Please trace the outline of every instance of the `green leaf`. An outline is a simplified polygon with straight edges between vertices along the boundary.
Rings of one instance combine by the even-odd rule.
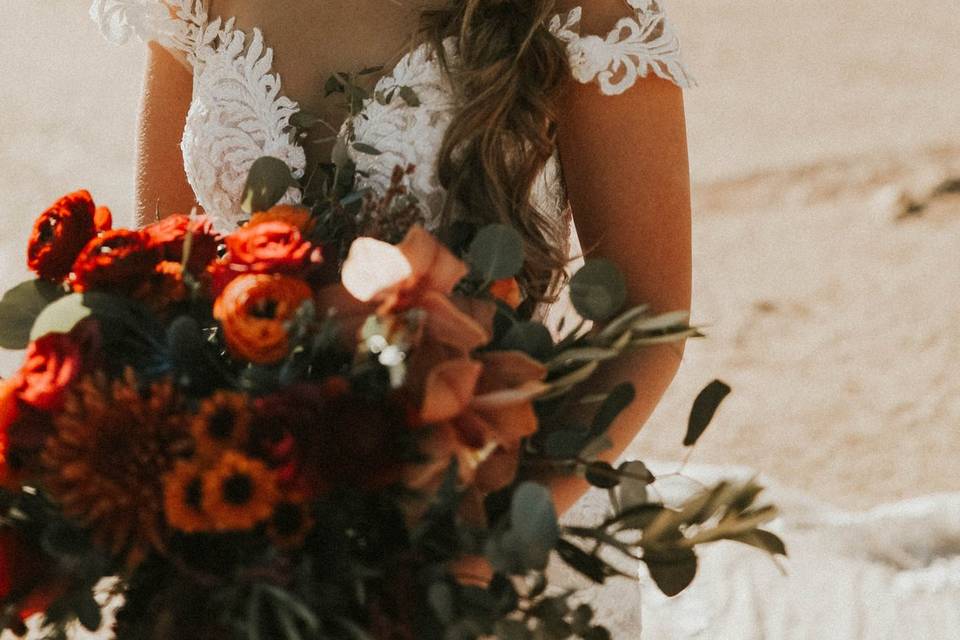
[[[618,468],[623,477],[617,493],[621,510],[648,503],[648,495],[646,487],[656,479],[643,462],[636,460],[623,462]]]
[[[521,574],[531,571],[541,571],[545,569],[551,552],[559,539],[560,530],[550,491],[542,485],[531,482],[524,482],[517,487],[513,494],[510,510],[510,526],[505,532],[488,545],[487,554],[493,564],[499,571],[512,574]]]
[[[719,406],[731,391],[731,387],[720,380],[715,380],[702,390],[694,402],[689,419],[687,432],[683,442],[684,447],[694,446],[711,422]]]
[[[454,597],[450,586],[442,582],[436,582],[429,587],[427,597],[431,607],[440,622],[448,626],[454,619],[456,614],[455,609]]]
[[[774,556],[778,555],[786,557],[788,555],[784,542],[776,535],[766,530],[760,529],[755,530],[734,536],[728,539],[759,548]]]
[[[619,485],[621,481],[619,474],[609,463],[601,461],[597,461],[589,464],[587,467],[585,476],[587,481],[593,486],[600,488],[607,489],[615,487]]]
[[[523,352],[538,360],[543,361],[549,358],[554,346],[551,334],[543,324],[535,322],[517,322],[508,330],[501,340],[499,346],[501,350],[514,350]]]
[[[495,636],[500,640],[529,640],[532,636],[526,624],[519,620],[507,619],[497,620],[495,627]]]
[[[606,578],[606,571],[604,562],[598,557],[587,553],[575,545],[563,539],[558,541],[557,548],[558,554],[568,565],[594,582],[600,584],[602,584]]]
[[[94,631],[98,630],[102,622],[102,615],[101,608],[94,598],[92,593],[87,592],[78,598],[76,605],[76,609],[77,619],[84,628],[90,631]]]
[[[289,123],[290,125],[299,129],[310,129],[320,122],[320,118],[316,114],[301,110],[290,116]]]
[[[289,166],[279,158],[264,156],[254,161],[249,172],[243,194],[241,208],[247,214],[268,210],[282,199],[290,187],[296,184],[292,176]]]
[[[601,453],[610,449],[613,447],[613,443],[607,436],[603,435],[592,440],[581,450],[580,457],[589,460],[593,459]]]
[[[44,280],[36,279],[23,282],[8,290],[0,301],[0,347],[7,349],[23,349],[29,345],[31,328],[42,311],[51,303],[65,295],[64,289],[55,284]]]
[[[604,321],[620,311],[626,300],[627,295],[625,279],[620,271],[612,262],[602,259],[589,260],[570,280],[570,298],[577,312],[586,319],[596,321]]]
[[[577,458],[587,443],[590,434],[585,429],[579,428],[564,428],[548,433],[545,438],[542,449],[544,454],[550,458],[561,459]]]
[[[485,282],[489,283],[517,275],[523,267],[524,261],[524,245],[522,236],[510,226],[501,224],[493,224],[480,229],[471,243],[467,255],[467,260],[474,270]]]
[[[408,86],[401,86],[399,89],[399,95],[409,107],[415,108],[420,106],[421,102],[415,90]]]
[[[690,313],[687,311],[673,311],[650,318],[645,318],[633,323],[632,328],[636,333],[675,330],[684,330],[689,328],[689,323]]]
[[[31,330],[30,339],[35,340],[49,333],[68,333],[81,321],[92,316],[108,322],[115,322],[135,329],[145,325],[150,320],[142,315],[142,308],[125,298],[102,292],[89,292],[81,294],[75,293],[61,298],[46,307],[37,318]]]
[[[646,530],[666,508],[661,505],[655,504],[641,504],[627,508],[624,508],[621,512],[610,518],[605,523],[605,527],[615,525],[620,529],[625,530]]]
[[[609,394],[595,415],[589,432],[595,437],[605,434],[613,422],[634,400],[636,396],[636,392],[632,383],[625,382],[616,386]]]
[[[669,597],[675,596],[682,592],[693,580],[697,571],[697,557],[692,550],[683,549],[679,550],[669,550],[645,551],[643,561],[647,566],[651,576],[660,590]]]
[[[371,145],[364,143],[360,142],[356,142],[352,144],[352,148],[356,151],[363,154],[367,155],[376,156],[382,155],[382,151],[379,150]]]

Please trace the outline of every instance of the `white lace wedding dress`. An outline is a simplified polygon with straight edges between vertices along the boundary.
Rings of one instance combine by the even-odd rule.
[[[784,515],[774,525],[792,551],[785,576],[761,552],[721,542],[704,553],[700,575],[689,590],[675,599],[664,598],[644,576],[640,587],[623,580],[589,594],[616,638],[639,638],[642,616],[645,638],[773,639],[960,638],[960,496],[935,496],[859,514],[845,514],[786,491],[772,490],[768,498],[783,507]],[[259,30],[208,15],[203,0],[93,0],[91,15],[108,39],[119,44],[132,37],[154,40],[186,56],[194,71],[193,97],[181,143],[186,173],[199,203],[221,228],[229,228],[242,218],[239,203],[247,172],[254,159],[267,154],[282,159],[301,176],[306,164],[304,152],[285,130],[299,105],[282,95],[281,79],[272,71],[272,53]],[[420,103],[414,106],[401,99],[368,102],[362,116],[347,123],[343,133],[382,152],[375,156],[347,149],[372,188],[384,188],[395,165],[417,164],[411,188],[424,206],[428,227],[435,222],[442,196],[435,169],[437,152],[456,105],[432,50],[425,46],[410,53],[378,83],[378,92],[406,86],[414,90]],[[606,36],[579,33],[580,8],[552,19],[548,27],[566,46],[574,79],[609,95],[637,89],[638,79],[653,74],[685,87],[693,83],[681,61],[678,40],[658,0],[625,0],[624,16]],[[532,197],[537,208],[560,217],[567,207],[556,156],[543,173]],[[568,516],[579,521],[604,512],[605,496],[591,493]],[[687,473],[703,481],[748,473],[741,469],[688,468]],[[295,203],[300,195],[292,188],[285,200]]]

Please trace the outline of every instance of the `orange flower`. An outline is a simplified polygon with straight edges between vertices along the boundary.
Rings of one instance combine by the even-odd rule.
[[[183,270],[180,262],[162,261],[155,266],[153,270],[132,294],[133,298],[139,300],[156,313],[161,315],[172,306],[187,300],[189,293],[186,285],[183,280]]]
[[[203,475],[201,506],[212,519],[215,529],[221,531],[249,530],[272,516],[280,497],[274,476],[264,464],[236,452],[226,452],[215,468]]]
[[[516,279],[511,277],[495,281],[489,288],[490,294],[496,299],[501,301],[512,309],[517,309],[520,305],[522,301],[521,291],[518,283]]]
[[[111,213],[106,207],[96,208],[88,191],[81,190],[62,197],[35,220],[28,246],[28,265],[39,277],[58,282],[64,280],[69,273],[77,257],[88,242],[94,238],[98,232],[109,229],[111,225]]]
[[[167,522],[170,526],[186,533],[213,531],[213,524],[211,519],[202,508],[203,491],[202,468],[193,462],[178,461],[173,470],[165,475],[163,480],[164,502],[164,511]]]
[[[247,228],[263,223],[276,221],[283,222],[298,229],[302,232],[308,231],[311,220],[311,215],[309,210],[304,208],[290,205],[279,204],[266,211],[254,213],[244,227]]]
[[[282,360],[289,353],[289,342],[286,325],[303,303],[312,299],[312,292],[309,286],[302,280],[288,276],[260,274],[247,274],[233,280],[215,302],[213,312],[223,329],[225,341],[232,355],[238,358],[259,364],[274,364]]]
[[[191,420],[191,432],[197,445],[198,453],[204,456],[217,455],[230,448],[242,448],[247,442],[251,420],[251,413],[245,394],[220,391],[202,402],[198,414]]]
[[[450,299],[455,287],[469,272],[468,267],[425,230],[417,226],[412,228],[402,242],[396,246],[371,238],[359,238],[352,244],[342,271],[342,284],[354,297],[363,302],[375,301],[380,303],[378,313],[386,315],[414,308],[422,309],[427,315],[424,331],[425,338],[454,348],[466,354],[489,342],[489,334],[479,322],[459,309]]]
[[[412,469],[408,479],[413,488],[425,488],[441,477],[452,455],[459,460],[460,481],[465,484],[475,483],[482,492],[491,492],[509,484],[513,480],[522,439],[534,433],[539,425],[531,402],[546,389],[542,381],[547,373],[541,364],[519,352],[489,352],[477,354],[477,360],[457,359],[444,362],[433,368],[426,379],[420,417],[423,423],[433,425],[433,430],[426,439],[425,450],[431,461]]]

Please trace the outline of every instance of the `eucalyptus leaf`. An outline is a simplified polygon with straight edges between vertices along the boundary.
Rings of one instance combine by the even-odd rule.
[[[500,350],[514,350],[523,352],[541,361],[549,358],[554,346],[551,334],[543,324],[536,322],[517,322],[510,327],[501,340],[499,346]]]
[[[587,465],[585,476],[587,481],[593,486],[600,488],[607,489],[615,487],[619,485],[621,481],[619,474],[609,463],[601,461],[595,461]]]
[[[558,459],[565,459],[576,458],[585,447],[590,437],[588,430],[577,428],[565,428],[548,433],[544,439],[542,450],[547,457]]]
[[[41,279],[35,279],[23,282],[8,290],[0,301],[0,347],[7,349],[23,349],[29,345],[31,328],[42,311],[51,303],[65,295],[65,291],[57,285]]]
[[[288,165],[277,157],[263,156],[254,161],[249,171],[243,193],[241,208],[245,213],[250,214],[268,210],[280,201],[287,192],[290,187],[296,184]]]
[[[689,447],[694,445],[703,434],[715,415],[717,409],[731,391],[731,387],[720,380],[715,380],[702,390],[694,402],[689,418],[687,432],[682,445]]]
[[[371,145],[364,143],[360,142],[356,142],[351,145],[354,150],[358,152],[366,155],[377,156],[382,155],[382,151]]]
[[[617,492],[620,508],[622,510],[647,503],[648,499],[647,486],[656,479],[643,462],[636,460],[623,462],[618,468],[623,477]]]
[[[669,597],[675,596],[682,592],[693,580],[697,571],[697,557],[691,549],[646,551],[642,560],[647,566],[651,576],[660,590]]]
[[[604,563],[599,557],[587,553],[575,545],[561,538],[557,544],[557,550],[558,554],[568,565],[594,582],[600,584],[604,582],[607,576]]]
[[[80,322],[92,316],[108,322],[113,321],[136,330],[153,319],[146,317],[144,309],[125,298],[102,292],[90,292],[82,294],[75,293],[64,296],[46,307],[36,319],[30,333],[30,339],[35,340],[49,333],[68,333]]]
[[[560,530],[550,491],[542,485],[531,482],[524,482],[517,487],[513,494],[509,513],[510,524],[508,529],[488,543],[487,555],[496,569],[509,574],[523,574],[530,571],[541,571],[545,569],[551,552],[559,538]]]
[[[581,450],[580,457],[587,460],[592,460],[601,453],[609,450],[613,447],[613,443],[607,436],[603,435],[592,440]]]
[[[100,606],[94,598],[93,593],[86,592],[77,598],[76,608],[77,619],[84,628],[90,631],[97,631],[102,623],[102,611]]]
[[[510,226],[501,224],[492,224],[479,230],[471,243],[467,253],[467,260],[476,274],[488,283],[517,275],[523,267],[524,261],[524,245],[522,236]]]
[[[607,320],[621,310],[627,298],[626,282],[621,272],[612,262],[604,259],[589,260],[570,280],[570,298],[577,312],[586,319],[596,321]]]

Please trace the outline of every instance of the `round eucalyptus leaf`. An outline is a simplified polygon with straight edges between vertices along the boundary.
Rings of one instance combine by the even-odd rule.
[[[476,274],[482,277],[485,281],[490,282],[512,277],[518,274],[524,265],[524,245],[522,236],[510,226],[501,224],[493,224],[480,229],[471,243],[467,255],[467,260]]]
[[[586,470],[586,480],[593,486],[604,489],[614,488],[620,484],[621,479],[618,473],[609,463],[601,461],[597,461],[591,463]]]
[[[612,262],[602,259],[590,260],[570,279],[570,298],[577,312],[586,319],[594,321],[602,321],[612,317],[625,305],[627,295],[625,279],[620,271]]]
[[[549,359],[554,347],[553,339],[548,329],[542,324],[535,322],[518,322],[507,331],[500,343],[500,349],[521,351],[541,361]]]
[[[268,210],[282,199],[290,187],[295,185],[289,166],[279,158],[267,156],[256,159],[251,166],[243,193],[241,208],[247,214]]]
[[[531,482],[523,482],[514,493],[510,509],[511,527],[508,533],[512,539],[514,552],[518,553],[522,565],[528,570],[542,571],[546,567],[550,554],[560,535],[560,530],[550,491],[542,485]]]
[[[37,279],[21,283],[6,292],[0,302],[0,347],[7,349],[23,349],[29,345],[31,328],[42,311],[51,303],[64,295],[64,290],[55,284]]]
[[[46,307],[37,317],[30,332],[30,341],[36,340],[49,333],[68,333],[81,321],[93,315],[93,309],[84,302],[85,295],[77,293],[73,293],[57,300]]]

